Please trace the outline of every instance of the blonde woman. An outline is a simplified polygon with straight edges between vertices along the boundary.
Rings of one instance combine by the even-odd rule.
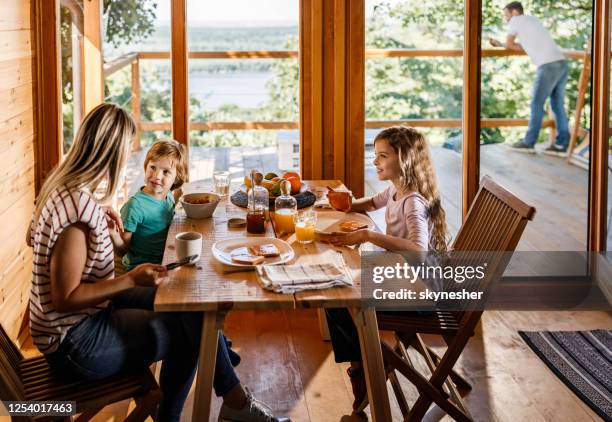
[[[54,369],[70,378],[103,378],[119,373],[147,368],[152,362],[163,360],[160,381],[163,397],[158,413],[157,421],[178,421],[196,371],[202,319],[200,313],[157,313],[152,310],[155,289],[168,273],[163,265],[142,263],[124,275],[114,278],[113,245],[108,225],[122,227],[121,220],[117,213],[100,205],[114,195],[126,162],[135,125],[128,113],[113,104],[101,104],[86,116],[64,161],[50,174],[39,195],[30,230],[29,243],[33,248],[33,272],[30,302],[30,328],[33,341]],[[219,341],[214,383],[215,392],[225,400],[218,418],[229,421],[275,421],[269,410],[242,388],[229,359],[225,342]],[[98,198],[92,193],[104,185],[102,197]]]
[[[386,233],[381,233],[366,229],[332,237],[328,240],[337,245],[349,245],[369,242],[388,250],[418,252],[431,250],[440,251],[447,251],[448,234],[444,211],[442,207],[434,169],[426,139],[420,132],[413,128],[398,126],[382,130],[374,139],[375,157],[374,163],[379,180],[387,180],[391,183],[388,188],[372,197],[361,198],[352,203],[351,211],[371,211],[385,207]],[[349,312],[345,309],[330,309],[326,312],[336,362],[351,362],[351,366],[347,371],[352,385],[354,396],[353,408],[357,409],[367,394],[365,383],[357,332]]]

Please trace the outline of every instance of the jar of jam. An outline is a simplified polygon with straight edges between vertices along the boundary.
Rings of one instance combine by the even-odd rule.
[[[246,219],[247,225],[247,232],[251,234],[261,234],[265,233],[265,226],[266,216],[265,209],[261,208],[256,208],[254,209],[249,209],[247,213]]]

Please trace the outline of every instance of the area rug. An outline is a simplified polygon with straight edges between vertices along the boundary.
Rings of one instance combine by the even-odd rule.
[[[600,416],[607,421],[612,421],[612,331],[606,330],[596,330],[592,331],[585,331],[529,332],[519,331],[520,335],[531,348],[568,387]]]

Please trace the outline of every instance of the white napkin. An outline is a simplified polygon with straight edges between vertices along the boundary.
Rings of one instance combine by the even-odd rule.
[[[278,265],[265,265],[257,266],[257,273],[264,288],[280,293],[290,294],[306,290],[311,290],[322,289],[339,286],[352,286],[353,284],[351,279],[343,269],[333,263],[327,263],[325,264]]]

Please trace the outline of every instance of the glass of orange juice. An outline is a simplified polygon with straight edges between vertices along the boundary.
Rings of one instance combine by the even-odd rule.
[[[275,211],[274,216],[275,228],[278,233],[285,233],[287,234],[294,233],[295,229],[295,222],[294,222],[297,211],[293,209],[289,208],[283,208]]]
[[[307,244],[312,243],[315,239],[315,229],[317,218],[317,214],[313,211],[308,211],[301,214],[295,214],[295,231],[296,237],[299,242],[303,244]]]

